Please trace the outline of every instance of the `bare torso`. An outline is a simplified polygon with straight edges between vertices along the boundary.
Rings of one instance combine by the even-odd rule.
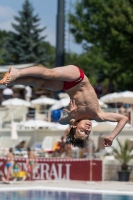
[[[29,152],[28,153],[28,158],[31,159],[35,159],[36,158],[35,154],[31,151]]]
[[[66,91],[70,97],[71,100],[75,100],[75,103],[77,107],[77,110],[75,119],[78,120],[83,118],[94,119],[96,120],[98,118],[101,111],[97,97],[97,96],[87,77],[85,76],[82,82],[81,82],[77,85]]]
[[[13,154],[12,153],[8,153],[6,156],[7,160],[6,159],[6,163],[12,163],[12,162],[14,158]]]

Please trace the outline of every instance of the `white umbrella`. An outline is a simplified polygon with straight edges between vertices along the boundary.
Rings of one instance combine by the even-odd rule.
[[[27,121],[23,121],[18,124],[18,126],[23,127],[32,128],[36,128],[43,127],[48,128],[53,126],[53,123],[42,120],[29,120]]]
[[[18,126],[28,128],[38,128],[40,127],[52,129],[57,130],[55,129],[60,130],[65,130],[70,126],[68,125],[62,125],[58,123],[46,122],[48,121],[40,120],[29,120],[27,121],[23,121],[18,124]]]
[[[59,93],[59,97],[60,99],[63,98],[68,98],[70,96],[66,93]]]
[[[94,131],[105,132],[109,131],[110,132],[111,131],[116,127],[117,123],[118,122],[110,122],[108,121],[104,122],[100,122],[92,121],[92,130]],[[124,127],[125,128],[131,128],[131,125],[127,123]]]
[[[108,122],[100,122],[92,121],[92,125],[93,131],[95,131],[104,132],[113,130],[117,124],[115,121],[114,123],[110,122],[106,121]]]
[[[67,98],[63,98],[57,101],[54,105],[50,107],[50,110],[56,110],[61,108],[64,107],[68,106],[70,102],[70,98],[68,96]],[[98,100],[100,107],[107,108],[108,107],[105,103],[100,100]]]
[[[108,108],[108,105],[104,103],[104,102],[99,99],[98,100],[99,104],[101,108]]]
[[[31,103],[33,106],[40,105],[54,105],[52,104],[56,103],[57,100],[56,100],[52,98],[45,97],[42,97],[38,98],[34,100],[31,101]]]
[[[118,93],[116,92],[114,93],[110,93],[101,97],[100,100],[104,102],[105,103],[117,103],[118,101],[117,102],[116,97],[118,97]]]
[[[115,100],[116,101],[122,103],[126,103],[133,104],[133,92],[129,91],[123,91],[125,92],[120,92],[116,95]]]
[[[49,110],[56,110],[61,108],[64,107],[68,106],[70,102],[70,98],[69,97],[67,98],[63,98],[59,100],[52,106],[51,106]]]
[[[7,100],[6,100],[2,102],[2,105],[5,106],[20,106],[29,107],[32,105],[30,103],[22,99],[16,98],[12,98]]]

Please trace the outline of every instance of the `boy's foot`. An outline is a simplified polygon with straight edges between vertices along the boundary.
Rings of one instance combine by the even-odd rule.
[[[19,70],[12,67],[9,69],[9,73],[8,71],[4,76],[4,77],[0,82],[0,84],[5,84],[6,85],[14,81],[15,79],[19,77]]]
[[[6,81],[9,75],[9,72],[7,72],[4,76],[2,80],[0,80],[0,84],[5,84]]]

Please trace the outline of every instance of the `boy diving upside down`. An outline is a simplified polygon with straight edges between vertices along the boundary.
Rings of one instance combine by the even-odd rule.
[[[69,109],[63,109],[67,112],[67,116],[62,117],[59,121],[59,123],[64,125],[66,124],[70,124],[71,128],[69,133],[67,137],[72,145],[77,146],[82,148],[86,146],[92,127],[92,124],[90,120],[94,120],[100,122],[109,121],[114,122],[118,122],[118,124],[110,135],[104,138],[104,146],[106,147],[111,146],[114,139],[120,132],[128,121],[128,118],[125,116],[120,114],[108,112],[103,112],[100,107],[98,101],[97,96],[93,88],[88,79],[81,69],[76,66],[72,65],[57,67],[51,69],[35,66],[18,70],[12,67],[10,68],[9,72],[6,73],[4,77],[0,82],[0,84],[10,85],[19,84],[27,85],[40,88],[45,88],[49,90],[56,91],[65,90],[68,95],[69,95],[70,99]]]

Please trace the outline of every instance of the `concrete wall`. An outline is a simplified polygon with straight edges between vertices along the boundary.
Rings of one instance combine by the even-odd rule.
[[[112,159],[110,160],[105,157],[103,161],[103,180],[106,181],[117,181],[118,179],[118,172],[121,168],[121,166],[118,160]],[[132,169],[130,176],[130,181],[133,181],[133,171]],[[133,160],[129,162],[129,164],[132,168],[133,167]]]

